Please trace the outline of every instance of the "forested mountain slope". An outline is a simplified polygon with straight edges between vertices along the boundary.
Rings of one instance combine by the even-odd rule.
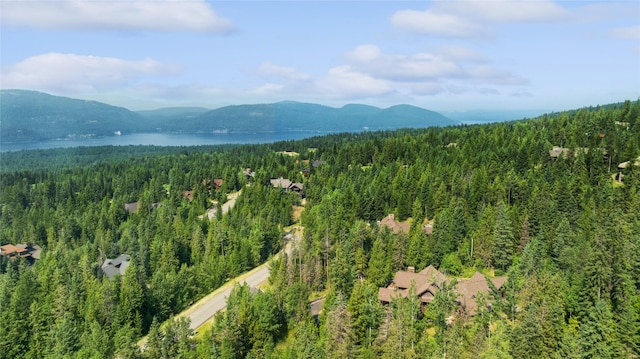
[[[279,132],[302,131],[327,132],[354,132],[358,131],[405,128],[415,128],[456,125],[458,122],[451,120],[436,112],[408,105],[399,105],[384,109],[363,105],[347,105],[341,108],[336,108],[314,104],[287,101],[270,104],[228,106],[206,112],[197,116],[186,119],[178,123],[174,122],[167,122],[163,125],[172,131],[193,132],[210,132],[217,131],[240,132]]]
[[[43,246],[42,258],[33,265],[0,256],[0,358],[43,357],[89,357],[360,358],[396,357],[419,358],[637,358],[640,344],[640,167],[630,165],[619,171],[616,164],[640,157],[640,101],[611,106],[559,113],[531,120],[484,125],[335,135],[296,141],[159,155],[84,165],[62,171],[21,169],[1,175],[0,244],[27,242]],[[158,324],[231,277],[266,260],[281,248],[283,228],[291,223],[292,204],[301,204],[298,196],[271,187],[269,179],[279,177],[303,183],[307,201],[300,221],[305,234],[291,255],[272,263],[271,285],[262,292],[237,286],[211,330],[192,338],[187,324],[179,320],[161,328]],[[416,298],[398,298],[385,307],[378,300],[378,288],[386,285],[397,271],[413,266],[417,272],[431,264],[451,277],[468,277],[476,270],[491,276],[508,275],[503,291],[480,296],[477,316],[468,316],[458,309],[455,282],[446,283],[422,312]],[[240,188],[244,188],[233,210],[210,221],[198,219],[214,200]],[[124,276],[111,280],[102,274],[101,263],[124,252],[133,259]],[[390,213],[412,224],[408,233],[394,233],[376,223]],[[309,311],[309,299],[326,294],[323,311],[315,320]],[[149,334],[148,348],[141,353],[134,344],[137,336]],[[208,188],[206,179],[224,178],[222,189]],[[138,213],[125,212],[124,203],[138,201]],[[556,159],[549,154],[554,145],[568,149]],[[433,234],[427,235],[422,227],[426,220],[433,224]],[[298,152],[298,157],[277,153],[284,150]],[[193,191],[191,202],[183,191]]]
[[[36,141],[49,139],[81,138],[114,135],[114,131],[129,132],[136,131],[142,128],[142,116],[123,108],[117,107],[94,101],[79,100],[65,97],[55,96],[40,92],[23,90],[0,90],[0,97],[0,136],[0,140],[9,142],[24,141]]]

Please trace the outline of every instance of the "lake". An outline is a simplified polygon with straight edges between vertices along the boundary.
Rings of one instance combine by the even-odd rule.
[[[268,143],[286,140],[297,140],[315,136],[324,135],[329,133],[313,132],[283,132],[279,133],[235,133],[205,134],[167,134],[151,133],[131,134],[97,138],[52,140],[33,142],[0,143],[0,152],[16,151],[34,149],[67,148],[73,147],[106,146],[146,145],[165,146],[186,146],[209,145],[232,144],[245,144]]]

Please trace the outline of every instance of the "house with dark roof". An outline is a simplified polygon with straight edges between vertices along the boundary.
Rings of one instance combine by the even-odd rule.
[[[124,274],[130,263],[130,255],[126,254],[122,254],[115,258],[116,259],[111,259],[107,258],[102,265],[101,268],[105,275],[110,279],[114,278],[117,275],[124,275]]]
[[[416,273],[413,267],[409,267],[407,271],[398,271],[391,282],[387,287],[379,288],[378,298],[381,303],[386,304],[390,303],[393,299],[398,297],[407,298],[410,294],[410,289],[413,285],[415,289],[415,294],[418,298],[423,309],[432,302],[437,292],[441,290],[444,284],[450,284],[452,280],[439,271],[431,265],[421,271]],[[476,314],[478,307],[475,299],[480,293],[487,294],[491,291],[486,277],[477,271],[471,278],[465,279],[459,279],[453,290],[457,293],[456,302],[459,306],[461,311],[467,315],[472,316]],[[488,278],[494,284],[496,288],[500,289],[506,281],[507,277]]]

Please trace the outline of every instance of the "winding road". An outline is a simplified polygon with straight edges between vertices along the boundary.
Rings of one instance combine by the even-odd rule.
[[[176,316],[177,317],[187,317],[190,321],[190,329],[196,330],[208,321],[217,313],[226,307],[226,301],[236,283],[246,283],[252,288],[257,288],[265,284],[268,280],[270,269],[270,262],[266,262],[261,265],[229,281]],[[288,242],[283,251],[290,255],[293,244],[301,238],[303,229],[299,226],[294,226],[291,230],[285,237]],[[223,213],[227,213],[234,204],[241,191],[229,195],[228,201],[221,206]],[[146,336],[137,343],[144,350],[147,337]],[[211,219],[215,214],[215,210],[212,215],[211,210],[207,214]],[[276,258],[280,256],[281,251],[273,257]]]

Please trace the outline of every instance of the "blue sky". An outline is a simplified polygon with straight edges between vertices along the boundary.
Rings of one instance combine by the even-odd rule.
[[[59,95],[102,101],[136,110],[189,105],[214,108],[232,104],[259,103],[292,100],[340,106],[351,102],[385,107],[403,102],[438,111],[485,109],[532,109],[561,110],[638,98],[640,94],[640,1],[526,1],[522,0],[370,1],[169,1],[147,0],[78,1],[46,0],[41,1],[1,0],[1,87],[31,89]]]

